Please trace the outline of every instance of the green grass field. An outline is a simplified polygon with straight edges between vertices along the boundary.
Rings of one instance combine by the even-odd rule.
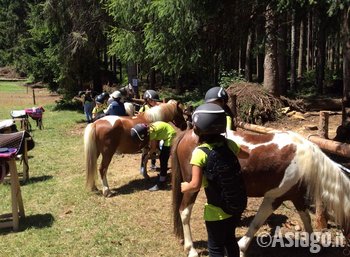
[[[44,130],[35,129],[35,121],[30,121],[34,129],[32,133],[36,145],[34,149],[29,152],[30,180],[21,187],[26,215],[25,219],[20,221],[20,231],[15,233],[10,229],[0,229],[0,256],[8,257],[29,256],[163,256],[184,256],[181,244],[173,237],[172,232],[170,209],[170,190],[150,195],[146,189],[152,184],[143,180],[138,172],[139,155],[130,155],[116,156],[112,163],[109,175],[111,187],[120,192],[117,196],[107,199],[97,194],[85,191],[85,184],[83,142],[83,131],[85,126],[83,114],[75,111],[52,111],[55,98],[43,91],[37,93],[37,105],[44,103],[45,110],[43,119]],[[33,107],[31,90],[26,94],[26,89],[13,83],[0,83],[0,120],[12,118],[8,115],[11,110]],[[1,201],[0,208],[0,214],[9,213],[11,209],[10,200],[10,184],[0,184]],[[18,161],[17,166],[21,170],[21,165]],[[113,168],[118,168],[119,175]]]

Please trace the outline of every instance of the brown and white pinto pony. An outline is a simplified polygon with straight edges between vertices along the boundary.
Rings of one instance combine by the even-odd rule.
[[[148,124],[155,121],[173,122],[173,124],[183,130],[186,126],[181,107],[175,100],[171,100],[167,103],[163,103],[133,117],[125,116],[106,116],[90,124],[85,128],[84,137],[84,147],[86,167],[86,184],[88,189],[92,190],[96,190],[95,179],[97,171],[97,160],[101,153],[102,158],[99,171],[103,187],[102,191],[104,196],[108,196],[111,195],[107,180],[107,170],[113,155],[116,153],[118,154],[125,153],[136,153],[148,144],[148,140],[143,142],[136,142],[132,140],[130,133],[131,128],[138,123],[144,123]]]
[[[305,196],[309,195],[313,200],[322,200],[328,210],[333,210],[332,215],[337,223],[344,229],[344,234],[349,236],[350,230],[350,181],[346,174],[350,171],[330,159],[314,144],[294,132],[280,132],[261,135],[257,135],[245,132],[227,131],[226,137],[238,143],[243,151],[247,152],[249,157],[240,160],[248,197],[265,197],[247,232],[238,242],[241,254],[243,256],[257,231],[269,216],[286,200],[292,201],[299,214],[307,232],[312,233],[311,219],[305,201]],[[174,220],[174,233],[179,237],[184,237],[184,247],[190,257],[198,256],[192,241],[190,226],[190,219],[193,206],[198,193],[181,193],[181,181],[191,181],[191,168],[190,161],[191,153],[198,142],[198,137],[190,129],[177,136],[173,144],[172,161],[173,210]]]

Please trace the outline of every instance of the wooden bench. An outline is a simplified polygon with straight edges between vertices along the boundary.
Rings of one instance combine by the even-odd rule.
[[[11,147],[9,151],[8,149],[8,154],[0,153],[0,160],[4,169],[9,171],[10,179],[10,184],[11,200],[12,212],[0,215],[0,228],[5,228],[12,227],[14,231],[18,231],[19,227],[19,222],[20,218],[24,218],[25,214],[22,197],[19,179],[17,171],[15,156],[17,149]],[[1,176],[2,178],[5,176]],[[4,172],[4,170],[1,171]]]

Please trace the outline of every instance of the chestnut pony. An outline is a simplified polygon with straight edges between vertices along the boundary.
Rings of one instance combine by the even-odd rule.
[[[241,165],[248,196],[253,197],[265,197],[247,232],[238,242],[243,257],[256,232],[269,216],[286,200],[292,201],[302,220],[306,231],[311,233],[312,229],[310,216],[305,201],[307,195],[316,200],[321,200],[329,210],[333,211],[332,215],[336,223],[342,227],[344,235],[350,235],[350,187],[349,170],[331,160],[314,144],[294,132],[280,132],[258,135],[245,132],[227,131],[226,137],[238,143],[243,151],[248,153],[249,157],[239,160]],[[174,233],[179,237],[184,237],[184,247],[190,257],[198,256],[191,237],[190,223],[191,211],[198,193],[181,193],[181,181],[191,181],[191,168],[190,161],[191,153],[199,141],[193,130],[187,130],[177,136],[173,144],[172,161],[172,182],[174,226]]]
[[[125,116],[106,116],[97,120],[93,123],[88,124],[84,133],[84,145],[86,168],[86,185],[91,191],[96,190],[95,179],[97,171],[97,160],[101,153],[102,158],[99,171],[103,187],[102,191],[104,196],[108,196],[111,195],[107,180],[107,170],[113,155],[116,153],[118,154],[125,153],[136,153],[148,144],[148,140],[143,142],[137,142],[133,141],[130,135],[130,131],[133,126],[139,123],[144,123],[148,124],[155,121],[173,122],[175,126],[179,127],[181,129],[185,129],[186,123],[184,119],[182,110],[179,103],[175,100],[171,100],[167,103],[162,103],[148,110],[133,117]]]

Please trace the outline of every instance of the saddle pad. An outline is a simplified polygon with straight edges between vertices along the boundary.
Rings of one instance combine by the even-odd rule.
[[[0,148],[16,148],[17,150],[16,155],[19,154],[23,154],[24,149],[24,145],[23,143],[25,138],[28,138],[27,145],[27,149],[28,151],[34,148],[34,142],[29,133],[25,131],[22,131],[13,133],[5,134],[0,134]]]
[[[17,151],[17,149],[15,148],[0,148],[0,158],[11,158],[15,156]]]
[[[26,114],[28,114],[31,118],[36,119],[41,119],[43,115],[44,109],[41,107],[32,107],[34,108],[25,109]]]
[[[0,130],[6,128],[11,127],[14,123],[15,122],[11,119],[7,119],[7,120],[0,121]]]
[[[14,118],[24,118],[26,117],[26,113],[25,110],[15,110],[11,111],[11,117]]]

